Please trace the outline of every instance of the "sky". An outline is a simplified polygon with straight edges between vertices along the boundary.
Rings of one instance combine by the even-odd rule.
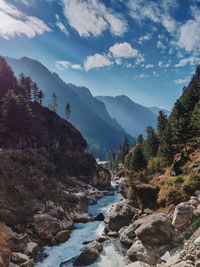
[[[187,85],[196,67],[200,62],[200,0],[74,0],[0,0],[0,55],[18,58],[25,56],[38,60],[52,71],[56,72],[65,82],[88,87],[94,96],[99,95],[127,95],[134,101],[146,106],[157,106],[170,109],[175,101],[181,94],[183,87]]]

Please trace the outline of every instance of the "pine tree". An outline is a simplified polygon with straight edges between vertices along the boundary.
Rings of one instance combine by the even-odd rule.
[[[169,164],[171,164],[173,160],[173,158],[175,154],[174,142],[173,141],[172,128],[170,123],[168,123],[165,129],[162,134],[160,141],[159,147],[158,156],[164,158],[166,163]]]
[[[33,82],[31,78],[30,77],[26,77],[22,72],[19,77],[19,80],[18,81],[20,89],[18,93],[24,94],[23,95],[26,99],[30,101],[31,99],[32,101],[32,94]]]
[[[69,103],[67,103],[65,109],[65,116],[67,120],[69,119],[71,112],[71,108]]]
[[[174,107],[170,118],[170,122],[172,126],[173,135],[174,137],[174,141],[179,145],[183,145],[184,148],[187,156],[188,156],[187,145],[187,143],[192,136],[193,134],[191,120],[190,116],[191,116],[190,112],[187,110],[183,103],[179,100],[177,100]]]
[[[2,118],[3,126],[5,130],[5,133],[8,137],[3,139],[8,141],[6,145],[13,148],[17,148],[15,147],[21,148],[30,141],[31,130],[31,126],[32,114],[30,107],[26,99],[21,95],[17,95],[13,92],[12,91],[8,91],[8,92],[2,101],[2,105],[1,109],[2,113]]]
[[[36,83],[32,83],[31,90],[31,96],[33,97],[31,97],[33,101],[34,102],[38,102],[38,95],[39,91],[38,87]]]
[[[136,172],[141,170],[145,168],[146,168],[146,161],[144,155],[140,146],[136,146],[132,154],[132,156],[130,162],[130,170],[135,171],[136,171]]]
[[[192,122],[195,128],[195,136],[200,136],[200,100],[196,105],[194,110],[192,114]]]
[[[146,127],[147,137],[144,144],[144,154],[147,160],[148,159],[151,157],[155,157],[157,155],[158,147],[158,139],[156,134],[154,130],[151,126]]]
[[[161,136],[166,127],[167,123],[168,119],[167,121],[167,116],[163,111],[159,111],[159,114],[157,120],[157,129],[159,137]]]
[[[129,152],[130,148],[130,146],[129,141],[127,136],[125,136],[124,139],[123,144],[121,146],[121,155],[122,163],[124,163],[125,157]]]
[[[0,99],[2,99],[8,91],[9,90],[13,90],[13,91],[17,90],[18,86],[17,83],[17,79],[16,79],[12,70],[10,66],[8,65],[6,59],[2,57],[0,57]]]
[[[52,95],[52,99],[53,101],[52,106],[52,110],[55,112],[57,112],[57,94],[56,96],[55,91]]]
[[[42,106],[42,102],[44,97],[44,93],[41,91],[43,90],[39,90],[37,94],[37,98],[40,105],[41,104]]]
[[[142,134],[140,134],[137,138],[137,144],[139,144],[140,145],[144,143],[144,139]]]

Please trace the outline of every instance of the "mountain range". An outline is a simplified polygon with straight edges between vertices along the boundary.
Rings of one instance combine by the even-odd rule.
[[[153,127],[157,126],[156,125],[156,122],[157,116],[150,110],[148,108],[134,102],[131,99],[124,95],[120,95],[122,96],[111,97],[113,96],[97,96],[97,99],[101,101],[105,104],[107,110],[112,118],[115,118],[118,122],[125,130],[128,134],[135,136],[137,136],[140,134],[144,134],[145,128],[149,125]]]
[[[80,130],[87,141],[88,145],[88,150],[93,153],[97,158],[105,159],[107,154],[110,149],[118,150],[125,136],[127,135],[131,143],[135,143],[135,138],[138,134],[143,133],[146,126],[150,125],[154,127],[156,124],[156,115],[149,109],[134,102],[126,96],[109,97],[93,97],[89,89],[85,87],[80,87],[69,83],[65,83],[56,73],[49,70],[42,64],[38,61],[30,58],[24,57],[17,59],[7,57],[7,61],[17,76],[22,73],[31,77],[33,81],[37,83],[38,87],[42,90],[45,96],[43,101],[43,105],[48,107],[52,105],[53,100],[51,95],[55,92],[57,99],[57,112],[60,116],[65,117],[65,108],[67,103],[70,103],[71,108],[71,112],[69,120]]]

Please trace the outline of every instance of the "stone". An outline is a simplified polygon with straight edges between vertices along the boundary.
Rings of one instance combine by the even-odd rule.
[[[195,192],[195,196],[200,196],[200,190],[196,190]]]
[[[195,239],[194,243],[195,247],[196,245],[199,249],[200,245],[200,237],[199,237]]]
[[[151,210],[155,209],[157,202],[157,201],[159,190],[160,189],[149,184],[137,184],[136,186],[135,184],[135,189],[137,196],[137,197],[139,201],[139,205],[142,210],[147,209],[151,209]]]
[[[135,216],[138,212],[138,210],[131,206],[131,202],[127,200],[124,200],[117,203],[113,204],[109,212],[108,216],[106,216],[105,221],[106,222],[109,229],[113,231],[118,231],[123,227],[127,225],[133,220]]]
[[[34,260],[32,259],[29,260],[20,265],[22,267],[34,267]]]
[[[191,221],[193,217],[193,207],[189,204],[185,202],[182,202],[176,206],[175,211],[173,215],[172,226],[173,224],[176,228],[181,229],[187,226]]]
[[[39,248],[39,245],[37,243],[33,242],[28,242],[27,244],[27,248],[26,249],[27,253],[34,256],[37,252]]]
[[[66,242],[70,237],[70,231],[68,230],[65,230],[58,232],[55,237],[55,239],[59,244],[62,243]]]
[[[105,217],[102,213],[99,213],[98,215],[94,217],[94,220],[97,221],[104,221]]]
[[[97,242],[98,241],[94,241],[85,247],[83,249],[80,255],[78,256],[73,265],[76,266],[87,266],[91,264],[99,257],[100,253],[103,249],[103,245],[102,244]]]
[[[161,261],[166,262],[170,259],[168,258],[171,258],[171,256],[168,250],[160,259],[161,259]]]
[[[155,253],[152,247],[147,245],[144,245],[141,241],[137,240],[130,248],[127,252],[127,256],[129,257],[131,261],[141,261],[148,264],[153,265],[155,265],[157,261],[157,258]]]
[[[137,238],[143,242],[144,244],[151,245],[164,245],[171,241],[172,237],[172,233],[173,229],[172,230],[171,220],[166,214],[162,213],[157,213],[146,216],[134,222],[135,225],[140,225],[135,231]]]
[[[140,261],[136,261],[136,262],[126,265],[126,267],[150,267],[150,265]]]
[[[198,261],[195,263],[195,267],[200,267],[200,261]]]
[[[182,261],[176,264],[172,265],[172,267],[193,267],[194,265],[185,261]]]
[[[119,234],[115,231],[109,231],[107,234],[107,236],[112,237],[117,237],[118,235]]]
[[[29,257],[26,255],[22,253],[18,252],[15,252],[11,254],[11,259],[13,263],[20,264],[25,262],[29,260]]]
[[[132,242],[127,236],[124,232],[120,235],[120,243],[126,246],[127,247],[131,247],[132,246]]]
[[[181,260],[180,254],[178,253],[169,258],[165,264],[167,266],[172,266],[180,262]]]

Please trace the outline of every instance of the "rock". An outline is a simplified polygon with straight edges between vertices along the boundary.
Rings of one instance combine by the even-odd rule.
[[[166,244],[171,240],[172,236],[172,229],[171,220],[166,214],[162,213],[156,213],[151,215],[145,216],[145,217],[134,222],[136,226],[138,224],[140,225],[135,231],[137,238],[143,242],[144,244],[151,245],[162,245]]]
[[[154,251],[152,247],[147,245],[144,245],[141,241],[137,240],[131,247],[127,252],[127,256],[129,257],[131,261],[141,261],[148,264],[153,265],[155,265],[157,261],[157,258]]]
[[[140,261],[137,261],[128,265],[125,266],[127,267],[150,267],[150,265]]]
[[[31,259],[27,261],[20,265],[22,267],[34,267],[34,263],[33,259]]]
[[[115,237],[114,238],[118,236],[118,232],[114,231],[109,231],[107,234],[107,236],[111,237]]]
[[[41,239],[45,240],[49,240],[56,234],[60,231],[67,229],[69,229],[72,225],[73,221],[69,218],[65,217],[65,219],[61,220],[58,219],[49,215],[50,214],[36,214],[38,215],[34,215],[33,220],[36,226],[36,230]]]
[[[139,185],[135,185],[135,188],[140,205],[140,207],[142,210],[147,209],[155,209],[157,202],[158,194],[159,190],[160,189],[149,184],[137,184]]]
[[[195,242],[194,240],[194,245],[199,248],[200,248],[200,237],[199,237],[197,238],[196,238]]]
[[[168,259],[166,263],[164,264],[167,266],[172,266],[180,262],[181,260],[180,254],[178,253]]]
[[[193,197],[193,195],[187,203],[192,206],[196,208],[199,204],[198,198],[197,197]]]
[[[26,248],[28,241],[28,235],[26,234],[23,235],[13,232],[11,228],[6,226],[5,224],[1,224],[0,222],[0,235],[5,237],[4,240],[4,241],[6,245],[10,250],[14,252],[18,252],[22,251]]]
[[[58,244],[65,242],[70,238],[70,231],[68,230],[65,230],[58,232],[55,237],[55,241],[56,240]]]
[[[127,225],[133,220],[135,216],[138,212],[139,211],[131,206],[131,202],[127,200],[124,200],[114,204],[111,208],[109,212],[108,216],[106,216],[105,221],[107,224],[109,229],[113,231],[117,231],[121,229],[122,227]]]
[[[200,261],[198,261],[195,263],[195,267],[200,267]]]
[[[83,223],[87,223],[91,221],[91,217],[90,217],[89,213],[85,212],[86,213],[76,213],[78,212],[74,213],[73,218],[74,222]]]
[[[102,213],[100,213],[93,219],[96,221],[104,221],[105,217]]]
[[[174,156],[173,163],[171,168],[170,175],[175,176],[179,175],[180,173],[181,175],[181,168],[184,164],[184,160],[182,154],[180,153],[178,154],[177,154]]]
[[[99,257],[100,253],[103,249],[103,245],[102,244],[97,242],[98,241],[93,241],[83,249],[81,253],[78,257],[74,263],[74,266],[87,266],[91,264]]]
[[[1,249],[0,252],[0,267],[10,266],[9,265],[11,257],[11,255],[10,251],[5,249]]]
[[[15,252],[11,254],[11,259],[13,263],[20,264],[25,262],[29,260],[29,257],[26,255],[22,253],[18,252]]]
[[[196,190],[195,192],[195,196],[200,196],[200,190]]]
[[[182,202],[176,206],[175,211],[173,217],[172,223],[175,227],[179,229],[183,228],[188,225],[191,221],[193,217],[193,207],[187,203],[186,202]]]
[[[39,245],[37,243],[33,242],[28,242],[27,244],[27,248],[26,249],[27,253],[34,256],[37,252],[39,249]]]
[[[170,266],[174,267],[193,267],[194,265],[189,263],[185,261],[182,261],[176,264]]]
[[[132,246],[132,242],[127,236],[124,232],[120,235],[120,243],[126,246],[127,247],[131,247]]]
[[[160,259],[162,260],[160,261],[167,262],[171,257],[171,256],[168,250]]]
[[[100,236],[102,237],[97,237],[96,241],[100,243],[101,243],[105,242],[108,238],[104,236]]]

